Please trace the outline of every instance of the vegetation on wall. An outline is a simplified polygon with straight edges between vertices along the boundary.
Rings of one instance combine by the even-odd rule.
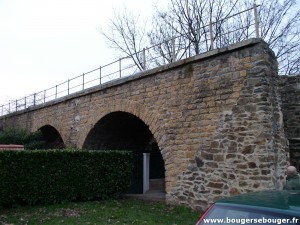
[[[76,200],[105,199],[113,198],[127,191],[130,184],[132,169],[132,154],[127,151],[66,151],[62,150],[34,151],[0,151],[0,175],[1,179],[0,186],[0,206],[11,206],[15,204],[28,204],[32,205],[37,204],[55,203]]]

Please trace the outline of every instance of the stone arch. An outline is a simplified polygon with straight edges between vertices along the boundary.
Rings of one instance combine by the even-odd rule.
[[[131,185],[130,193],[144,193],[148,190],[153,191],[156,190],[165,191],[165,164],[166,164],[157,140],[150,128],[150,124],[152,125],[152,129],[154,128],[158,137],[160,128],[158,127],[158,123],[155,123],[155,118],[145,116],[147,123],[139,117],[146,112],[136,105],[131,105],[126,109],[123,104],[120,111],[118,107],[111,107],[106,109],[104,115],[97,122],[93,120],[93,126],[87,134],[86,138],[81,148],[107,150],[129,150],[133,152],[135,157],[135,168],[133,174],[132,187]],[[148,189],[145,186],[145,175],[143,175],[143,166],[145,166],[145,160],[148,160],[149,165],[148,178],[149,185]]]
[[[144,150],[140,148],[145,148],[152,139],[152,134],[148,127],[144,122],[134,115],[126,112],[117,111],[108,114],[101,118],[94,126],[89,132],[83,145],[83,149],[108,150],[131,150],[136,152]]]
[[[49,149],[60,149],[65,148],[65,144],[60,133],[59,132],[56,128],[48,124],[42,126],[37,130],[40,130],[42,132],[43,138],[46,143],[46,148]]]
[[[104,108],[95,111],[91,111],[88,119],[86,123],[89,125],[83,128],[79,138],[80,142],[78,146],[83,147],[85,140],[87,136],[90,131],[100,119],[111,113],[116,112],[124,112],[129,113],[135,116],[144,122],[148,127],[153,136],[157,142],[159,148],[166,165],[166,142],[165,144],[166,135],[157,115],[153,112],[146,106],[134,101],[128,100],[117,100],[112,102]]]

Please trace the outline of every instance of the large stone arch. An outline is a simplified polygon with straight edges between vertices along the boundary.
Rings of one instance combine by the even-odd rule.
[[[115,112],[124,112],[129,113],[135,116],[144,122],[148,126],[150,131],[153,135],[158,144],[160,150],[164,160],[166,161],[165,155],[166,151],[166,147],[164,141],[165,137],[165,133],[161,123],[160,124],[158,116],[145,106],[133,101],[127,100],[117,100],[112,102],[104,108],[94,111],[90,111],[90,115],[86,123],[88,125],[82,128],[82,131],[79,138],[80,142],[78,145],[81,149],[88,134],[92,128],[100,119],[109,114]]]
[[[83,146],[84,149],[107,150],[131,150],[135,152],[139,152],[145,150],[149,144],[153,140],[153,136],[149,128],[141,119],[130,113],[118,111],[107,114],[101,118],[90,131],[87,136]]]
[[[133,151],[135,158],[135,165],[134,167],[132,185],[129,191],[131,193],[144,193],[145,187],[143,171],[145,156],[149,161],[150,168],[149,171],[148,191],[165,191],[166,186],[165,177],[166,160],[161,150],[161,145],[157,140],[157,139],[161,140],[159,131],[161,130],[157,118],[140,104],[129,101],[123,102],[119,102],[115,103],[111,106],[101,110],[96,117],[89,117],[91,118],[88,123],[93,125],[87,133],[85,130],[86,136],[85,140],[81,146],[83,148],[88,148],[106,150],[116,150],[120,149]],[[156,130],[155,134],[152,130]]]

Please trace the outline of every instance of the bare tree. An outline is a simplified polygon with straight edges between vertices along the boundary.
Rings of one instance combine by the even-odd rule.
[[[282,1],[276,0],[264,0],[261,5],[259,12],[261,37],[268,43],[275,53],[279,64],[279,71],[281,75],[286,75],[300,73],[299,67],[300,65],[300,10],[294,10],[298,8],[296,0],[286,0]]]
[[[279,74],[282,75],[299,74],[300,60],[300,11],[298,6],[296,0],[263,0],[258,9],[259,25],[259,29],[260,37],[270,45],[270,47],[274,52],[279,64]],[[254,16],[250,11],[246,14],[241,14],[232,22],[223,27],[224,30],[239,30],[236,32],[223,38],[223,40],[226,44],[230,42],[236,42],[251,37],[254,31],[250,24],[254,21]],[[247,1],[243,1],[239,7],[240,8],[248,8],[252,5]]]
[[[143,70],[145,66],[143,63],[144,61],[143,56],[141,53],[147,42],[146,29],[145,21],[143,24],[140,24],[139,16],[136,16],[128,12],[125,7],[123,11],[119,11],[115,10],[114,13],[114,18],[110,19],[110,22],[109,26],[108,31],[100,30],[101,34],[105,37],[107,41],[109,46],[117,50],[126,56],[130,57],[139,70]]]
[[[246,0],[169,0],[168,10],[156,10],[153,20],[153,28],[147,33],[145,26],[138,26],[138,17],[134,17],[125,10],[121,13],[115,13],[115,18],[111,20],[111,33],[102,32],[112,47],[122,52],[131,57],[140,70],[146,68],[143,62],[144,58],[139,53],[145,46],[148,41],[154,47],[148,50],[148,57],[151,57],[152,61],[155,65],[160,65],[178,60],[185,56],[189,56],[205,52],[213,48],[218,48],[250,38],[255,36],[256,31],[254,27],[254,12],[246,9],[252,8],[253,4]],[[279,63],[279,70],[281,75],[300,73],[300,11],[297,7],[297,0],[263,0],[258,9],[260,37],[268,43],[275,53]]]
[[[174,27],[175,26],[171,21],[171,25],[164,22],[166,14],[159,14],[153,17],[153,27],[152,31],[148,33],[148,37],[150,41],[150,43],[153,48],[151,52],[150,52],[153,63],[158,66],[170,63],[182,58],[186,54],[187,50],[186,41],[185,37],[179,35],[175,32]]]
[[[213,20],[216,21],[229,15],[235,8],[237,0],[211,0],[207,1],[201,0],[170,0],[169,10],[165,11],[160,10],[156,10],[156,14],[153,17],[153,27],[147,34],[149,42],[154,47],[148,50],[148,56],[155,65],[162,65],[180,59],[184,56],[189,56],[201,53],[207,51],[211,48],[210,43],[210,37],[208,23]],[[135,64],[140,70],[145,69],[144,60],[140,53],[146,46],[146,28],[145,24],[139,25],[139,18],[129,13],[125,8],[122,12],[115,12],[114,17],[110,20],[109,31],[101,31],[101,34],[105,37],[108,42],[110,47],[114,48],[132,58]],[[221,25],[216,24],[215,34],[221,30],[216,27]]]
[[[159,27],[163,27],[167,25],[172,31],[172,35],[175,37],[184,37],[184,42],[183,46],[187,48],[190,55],[198,54],[202,52],[207,51],[212,48],[210,39],[218,36],[219,29],[218,28],[222,22],[221,18],[226,19],[236,7],[237,0],[210,0],[206,1],[200,0],[170,0],[170,4],[168,12],[156,10],[156,14],[157,14],[156,18],[160,18],[160,21],[156,19],[156,25]],[[211,35],[209,31],[210,30],[209,25],[212,21],[219,21],[219,23],[214,23],[215,29],[214,35]],[[163,32],[169,31],[169,29],[159,29]]]

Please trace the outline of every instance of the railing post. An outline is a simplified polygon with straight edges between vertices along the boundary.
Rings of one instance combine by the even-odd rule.
[[[70,87],[70,80],[68,78],[68,96],[70,92],[69,93]]]
[[[10,102],[9,105],[8,103],[9,107],[8,111],[10,114]]]
[[[101,69],[101,65],[99,68],[100,72],[100,74],[99,81],[101,85],[102,77],[101,71],[102,73]]]
[[[84,77],[85,75],[84,72],[82,76],[83,78],[82,90],[84,90],[84,85],[85,81]]]
[[[55,99],[57,99],[57,84],[55,87]]]
[[[121,72],[122,74],[121,61],[121,57],[119,60],[119,75],[120,79],[122,75]]]
[[[210,37],[210,41],[211,45],[210,50],[213,50],[214,48],[213,40],[213,36],[212,21],[212,14],[210,14],[210,20],[209,27]]]
[[[17,108],[18,100],[16,100],[16,107],[15,108],[17,113],[18,106]]]
[[[46,101],[46,90],[44,90],[44,104]]]
[[[256,34],[256,38],[259,38],[260,37],[259,30],[259,20],[258,16],[257,7],[255,3],[253,6],[254,13],[255,25]]]
[[[143,70],[146,70],[146,57],[145,48],[143,48]]]
[[[33,104],[35,107],[36,103],[36,93],[34,93],[34,97]]]
[[[26,95],[24,99],[25,103],[25,110],[27,107],[27,100]]]

